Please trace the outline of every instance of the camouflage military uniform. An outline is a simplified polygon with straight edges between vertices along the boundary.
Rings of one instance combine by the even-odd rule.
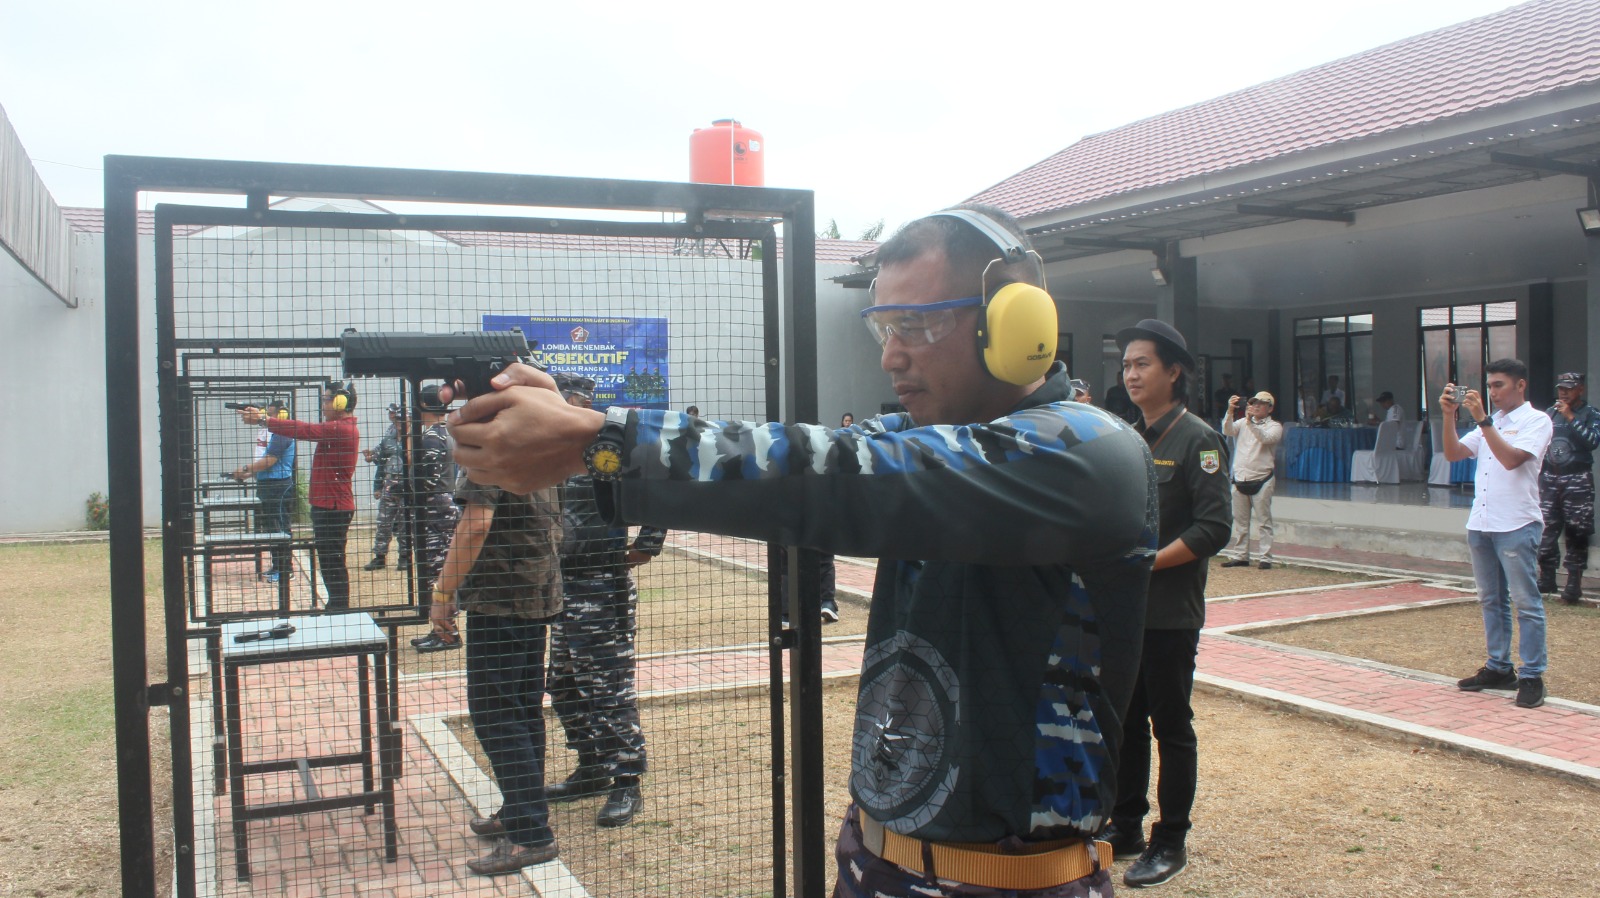
[[[595,501],[593,479],[580,475],[562,485],[563,525],[562,569],[566,606],[552,631],[550,692],[553,706],[561,720],[568,746],[578,754],[580,768],[599,768],[609,777],[637,777],[646,771],[645,741],[639,719],[635,681],[636,589],[624,557],[629,548],[626,527],[615,527],[603,520]],[[660,552],[666,531],[644,527],[631,548],[654,556]]]
[[[375,472],[373,488],[378,505],[378,513],[372,553],[375,557],[385,557],[391,540],[397,535],[402,564],[409,560],[412,553],[412,535],[409,521],[402,516],[404,488],[402,481],[404,474],[404,465],[400,450],[400,435],[397,425],[392,424],[374,451]]]
[[[419,451],[414,454],[411,488],[407,493],[406,512],[416,516],[419,544],[416,548],[419,593],[423,598],[422,604],[425,609],[431,602],[432,588],[445,559],[460,511],[453,500],[455,469],[451,456],[453,447],[445,424],[441,421],[428,426],[423,430]]]
[[[1540,502],[1544,526],[1538,558],[1541,592],[1554,592],[1557,562],[1568,572],[1570,597],[1576,601],[1581,574],[1586,568],[1590,537],[1594,530],[1594,509],[1593,452],[1600,444],[1600,411],[1585,403],[1575,408],[1572,422],[1554,408],[1548,411],[1553,423],[1553,436],[1545,455],[1540,475]],[[1558,539],[1564,531],[1566,538],[1565,558],[1561,558]]]

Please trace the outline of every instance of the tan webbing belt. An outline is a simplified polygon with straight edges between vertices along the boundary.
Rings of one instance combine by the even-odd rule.
[[[941,879],[995,889],[1038,890],[1071,882],[1110,867],[1112,846],[1106,842],[1094,842],[1095,851],[1091,852],[1087,840],[1067,840],[1027,844],[1022,853],[1003,853],[998,846],[988,843],[928,842],[889,831],[865,813],[859,813],[864,848],[874,855],[910,870]],[[931,856],[932,870],[925,869],[924,845]]]

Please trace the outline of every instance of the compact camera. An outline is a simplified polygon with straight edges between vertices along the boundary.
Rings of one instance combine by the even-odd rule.
[[[1468,390],[1466,386],[1456,385],[1453,388],[1453,401],[1457,406],[1464,405]]]

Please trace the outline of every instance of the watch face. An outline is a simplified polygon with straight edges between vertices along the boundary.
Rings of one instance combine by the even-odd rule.
[[[586,459],[588,468],[594,476],[604,479],[615,479],[619,474],[621,467],[621,455],[618,447],[607,444],[593,446]]]

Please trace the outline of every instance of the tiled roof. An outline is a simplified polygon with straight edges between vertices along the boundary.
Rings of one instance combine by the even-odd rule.
[[[671,238],[627,237],[594,237],[566,234],[459,231],[435,231],[439,237],[463,246],[518,247],[561,252],[589,252],[615,254],[662,255],[682,254],[684,247]],[[876,247],[877,242],[817,238],[815,258],[818,263],[847,263]],[[103,209],[82,207],[67,207],[62,210],[74,230],[89,233],[101,233],[104,229]],[[138,230],[141,235],[155,235],[154,212],[142,211],[138,213]],[[727,251],[738,253],[737,241],[725,241]],[[705,252],[709,255],[720,255],[719,247],[711,246]],[[781,257],[783,241],[779,239],[779,252]]]
[[[1136,191],[1171,185],[1299,153],[1436,122],[1572,87],[1600,83],[1600,3],[1595,0],[1536,0],[1506,10],[1397,42],[1089,137],[974,196],[972,200],[996,205],[1019,217],[1036,216]]]

